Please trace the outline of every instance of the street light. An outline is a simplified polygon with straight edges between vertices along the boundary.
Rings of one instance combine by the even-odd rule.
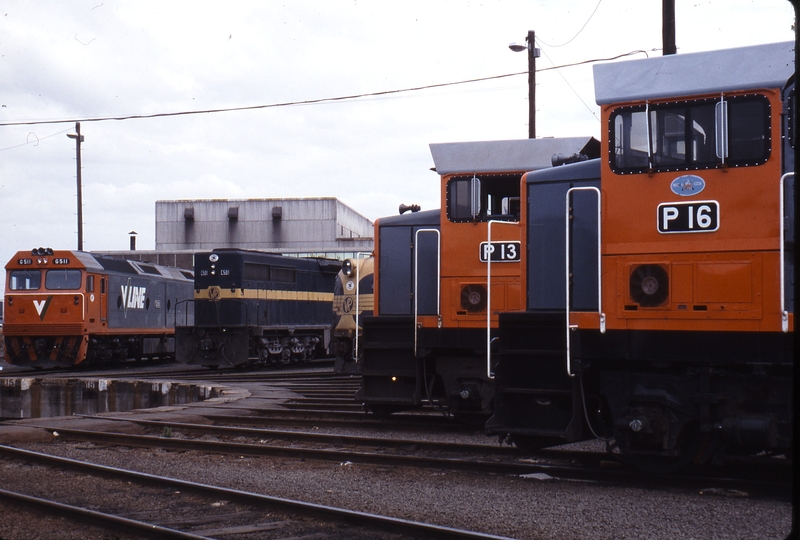
[[[83,249],[83,238],[82,215],[82,194],[81,171],[81,144],[84,140],[84,138],[80,133],[80,123],[76,122],[76,134],[67,134],[68,137],[76,140],[77,181],[77,196],[78,242],[77,249],[82,252]]]
[[[528,31],[525,44],[510,43],[508,48],[515,52],[528,51],[528,74],[529,96],[529,138],[535,138],[535,59],[540,56],[540,49],[535,47],[535,31]]]

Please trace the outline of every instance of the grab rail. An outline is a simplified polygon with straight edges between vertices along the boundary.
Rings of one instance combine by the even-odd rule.
[[[489,220],[487,227],[487,253],[486,257],[487,269],[487,311],[486,344],[487,349],[486,354],[486,360],[487,378],[491,380],[495,378],[495,376],[491,369],[491,279],[491,256],[492,248],[491,233],[492,225],[498,223],[498,224],[519,225],[519,221]]]
[[[571,369],[570,332],[574,327],[570,325],[570,202],[570,195],[575,191],[594,191],[597,195],[597,268],[598,312],[600,323],[600,333],[606,333],[606,318],[602,308],[602,268],[601,199],[601,193],[599,188],[591,186],[574,187],[567,190],[565,198],[566,202],[565,229],[565,260],[566,264],[565,273],[565,284],[566,300],[565,304],[566,318],[566,370],[569,377],[575,376]]]
[[[414,244],[414,356],[417,357],[418,351],[418,278],[419,274],[418,267],[419,239],[420,233],[435,233],[437,237],[437,269],[436,284],[437,288],[436,305],[437,324],[440,328],[442,323],[440,306],[441,284],[441,232],[437,229],[418,229],[415,231]]]
[[[782,175],[780,179],[780,243],[780,305],[782,324],[782,333],[788,333],[789,329],[789,315],[785,303],[785,214],[785,195],[784,191],[785,181],[788,177],[794,177],[794,172],[790,172]]]

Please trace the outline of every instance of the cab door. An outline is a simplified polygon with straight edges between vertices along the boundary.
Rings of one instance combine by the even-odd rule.
[[[100,324],[105,327],[107,326],[108,310],[108,281],[107,276],[101,275],[99,278],[99,295],[100,317]]]

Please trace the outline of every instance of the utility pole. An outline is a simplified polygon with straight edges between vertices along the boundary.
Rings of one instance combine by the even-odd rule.
[[[535,31],[528,31],[526,39],[527,44],[523,45],[515,43],[510,43],[509,48],[515,52],[520,52],[527,49],[528,55],[528,79],[529,101],[529,138],[535,138],[536,125],[535,116],[535,84],[536,58],[540,55],[540,51],[535,46]]]
[[[662,33],[663,55],[672,55],[677,53],[676,42],[675,15],[675,0],[662,0]]]
[[[76,134],[67,134],[68,137],[76,140],[77,181],[77,209],[78,231],[78,240],[77,247],[78,251],[83,251],[83,237],[82,214],[82,190],[81,167],[81,144],[84,140],[84,138],[80,133],[80,123],[76,122]]]
[[[529,96],[529,138],[533,140],[536,136],[535,105],[536,56],[535,39],[535,32],[529,30],[526,38],[528,54],[528,74]]]

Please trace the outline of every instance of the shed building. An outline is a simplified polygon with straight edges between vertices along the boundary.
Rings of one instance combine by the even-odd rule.
[[[197,200],[156,201],[156,252],[202,251],[217,248],[240,248],[296,255],[350,256],[358,252],[371,251],[373,247],[373,225],[371,221],[335,198],[297,198],[293,199]]]

